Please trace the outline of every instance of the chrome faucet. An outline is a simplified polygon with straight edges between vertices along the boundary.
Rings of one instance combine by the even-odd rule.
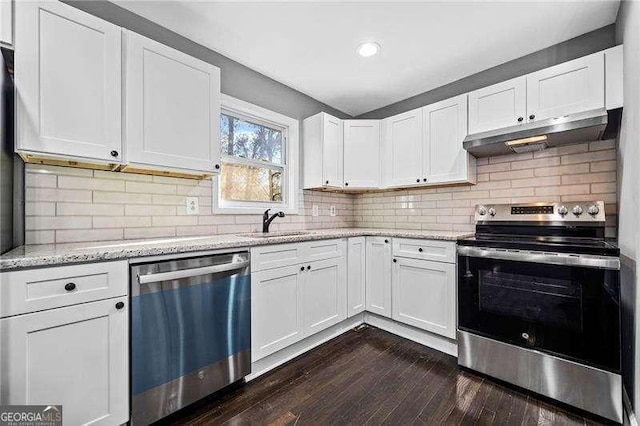
[[[269,226],[272,221],[277,217],[283,217],[285,216],[284,212],[281,211],[274,214],[269,217],[269,211],[272,209],[267,209],[263,214],[263,228],[262,232],[264,233],[268,233],[269,231]]]

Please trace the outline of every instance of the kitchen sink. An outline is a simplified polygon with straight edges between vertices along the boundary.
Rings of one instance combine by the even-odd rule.
[[[272,232],[264,233],[260,232],[248,233],[238,234],[239,236],[255,238],[260,238],[281,237],[288,236],[307,235],[312,234],[312,232],[306,231],[283,231],[281,232]]]

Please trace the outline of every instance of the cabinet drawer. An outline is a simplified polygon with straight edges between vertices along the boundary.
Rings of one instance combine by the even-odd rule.
[[[0,273],[0,317],[4,317],[104,299],[127,295],[128,277],[128,263],[124,261],[76,265]]]
[[[315,261],[339,257],[343,257],[346,249],[346,241],[343,239],[335,239],[333,240],[323,240],[313,241],[305,243],[306,248],[305,253],[305,261]]]
[[[304,243],[295,243],[293,244],[281,244],[264,246],[251,249],[251,264],[252,272],[294,265],[304,261],[304,251],[305,247]]]
[[[393,238],[393,256],[403,257],[443,262],[451,263],[455,263],[455,242],[449,241],[428,240]]]

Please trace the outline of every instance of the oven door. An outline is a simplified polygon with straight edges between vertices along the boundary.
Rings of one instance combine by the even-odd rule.
[[[620,372],[619,258],[615,257],[603,257],[514,251],[480,247],[458,246],[458,312],[460,329],[522,347],[538,350],[614,372]]]

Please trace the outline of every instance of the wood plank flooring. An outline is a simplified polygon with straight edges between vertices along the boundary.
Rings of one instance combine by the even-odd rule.
[[[534,395],[494,381],[458,367],[455,358],[378,329],[367,326],[359,330],[352,330],[330,341],[247,384],[236,385],[166,419],[163,423],[177,425],[243,424],[270,425],[353,425],[372,424],[405,425],[409,424],[448,425],[596,425],[601,421]]]

